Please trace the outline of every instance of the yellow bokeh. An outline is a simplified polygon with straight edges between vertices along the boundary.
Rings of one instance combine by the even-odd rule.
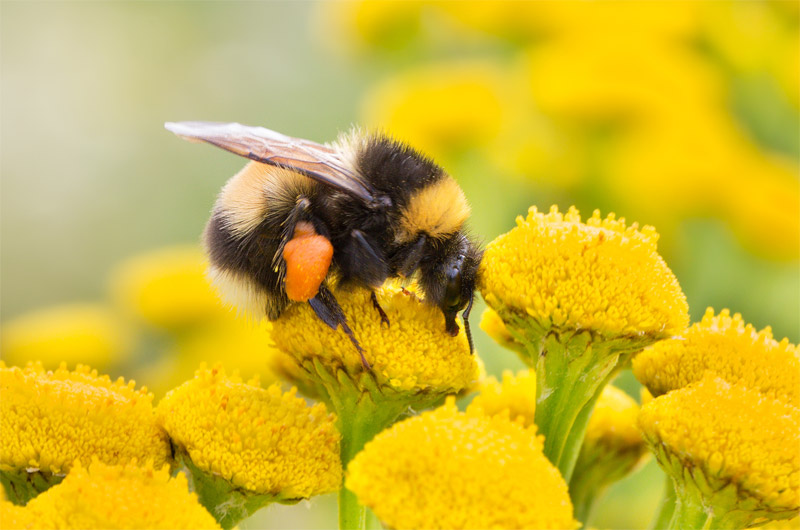
[[[40,361],[45,368],[57,368],[61,362],[76,363],[86,363],[101,369],[123,362],[130,356],[135,342],[133,331],[123,318],[107,305],[85,303],[54,306],[24,314],[4,322],[0,331],[0,356],[7,364],[23,366],[30,361]]]

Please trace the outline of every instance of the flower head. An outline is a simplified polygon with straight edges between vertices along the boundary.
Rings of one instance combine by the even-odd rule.
[[[383,127],[394,136],[437,158],[444,157],[453,152],[483,144],[497,135],[503,121],[506,82],[500,71],[489,63],[474,63],[444,64],[411,71],[383,82],[368,95],[363,111],[366,123]]]
[[[30,364],[26,368],[8,367],[0,361],[0,465],[0,470],[10,472],[24,470],[62,474],[68,472],[76,460],[86,465],[94,458],[108,464],[124,464],[134,460],[142,464],[148,462],[159,468],[170,460],[170,448],[166,433],[156,425],[152,404],[153,396],[143,388],[137,390],[133,381],[126,383],[121,378],[112,382],[108,376],[101,376],[84,365],[78,365],[75,370],[69,372],[64,364],[54,371],[45,371],[40,363]]]
[[[133,465],[108,466],[96,461],[86,469],[79,465],[74,468],[63,482],[32,500],[23,508],[7,506],[5,502],[0,510],[3,516],[4,528],[8,516],[11,528],[96,529],[118,528],[123,529],[150,528],[154,529],[195,528],[214,529],[219,527],[211,516],[198,502],[195,494],[189,493],[187,481],[184,475],[180,474],[173,479],[166,467],[159,470],[151,468],[140,468]]]
[[[130,331],[121,318],[108,306],[87,303],[57,306],[24,314],[4,322],[0,336],[0,351],[4,360],[10,364],[22,365],[32,360],[41,361],[46,368],[57,368],[62,361],[87,363],[100,368],[124,359],[131,352],[133,340]]]
[[[639,422],[643,435],[663,467],[684,490],[688,487],[698,490],[705,508],[721,521],[735,512],[740,519],[750,517],[748,525],[759,518],[788,518],[796,515],[800,509],[800,415],[795,407],[764,395],[740,382],[732,384],[708,372],[700,381],[657,398],[642,407]]]
[[[673,339],[660,342],[647,349],[633,361],[634,374],[656,396],[684,387],[703,378],[704,373],[709,370],[730,383],[741,383],[769,397],[776,398],[795,407],[800,407],[800,350],[786,339],[780,342],[774,341],[770,327],[758,331],[751,325],[744,322],[740,314],[731,315],[727,308],[715,317],[713,309],[709,308],[700,322],[693,325],[685,332],[682,339]]]
[[[623,391],[609,384],[603,390],[590,418],[584,441],[584,446],[601,444],[609,449],[617,451],[633,451],[640,454],[644,452],[643,440],[636,423],[640,408],[636,401]]]
[[[512,420],[521,420],[525,426],[533,426],[536,404],[536,374],[529,370],[524,370],[515,375],[510,371],[503,371],[502,382],[498,382],[494,377],[489,377],[480,383],[480,392],[469,405],[469,409],[480,409],[484,414],[493,415],[507,413]]]
[[[548,214],[540,213],[532,206],[526,219],[517,218],[517,227],[489,243],[483,258],[481,290],[489,306],[496,310],[504,320],[510,311],[542,322],[545,327],[555,327],[592,330],[605,336],[639,335],[667,336],[679,333],[688,325],[688,305],[676,279],[656,250],[657,232],[651,227],[626,226],[623,219],[617,220],[613,214],[603,219],[597,211],[584,224],[574,206],[564,215],[553,206]]]
[[[170,329],[182,328],[224,315],[226,311],[205,276],[205,257],[198,246],[165,248],[134,257],[124,262],[111,274],[110,289],[119,306],[153,326]]]
[[[357,339],[365,351],[365,356],[372,368],[372,373],[379,386],[405,392],[456,392],[467,386],[479,376],[479,369],[474,356],[470,354],[464,331],[454,338],[445,333],[445,324],[440,310],[425,303],[410,290],[388,284],[376,292],[378,301],[389,318],[390,327],[384,326],[370,299],[370,292],[363,289],[334,292]],[[332,373],[342,368],[351,375],[363,372],[359,354],[341,328],[334,331],[318,318],[308,304],[295,304],[288,307],[280,319],[274,322],[273,339],[278,347],[289,354],[301,365],[308,361],[317,361]]]
[[[576,528],[566,485],[556,469],[543,455],[541,438],[535,435],[535,427],[525,427],[503,415],[490,417],[477,410],[460,413],[451,399],[445,406],[401,422],[376,436],[349,465],[346,484],[383,522],[393,528]]]
[[[297,499],[336,490],[341,482],[341,467],[339,455],[339,435],[334,426],[333,419],[322,404],[309,406],[292,391],[283,394],[278,384],[262,389],[256,380],[246,383],[237,375],[227,376],[221,367],[210,369],[203,366],[197,372],[194,378],[169,393],[157,406],[158,419],[179,449],[189,457],[193,466],[205,473],[221,477],[237,488],[257,494],[273,496],[276,500]]]

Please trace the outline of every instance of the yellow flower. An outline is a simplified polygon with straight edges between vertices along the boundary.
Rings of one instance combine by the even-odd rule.
[[[532,206],[526,219],[518,217],[517,226],[488,245],[481,266],[480,289],[489,307],[496,311],[509,333],[522,347],[517,350],[524,362],[535,369],[537,401],[535,421],[545,438],[544,452],[558,467],[566,480],[570,478],[592,409],[603,388],[627,363],[630,357],[646,346],[683,330],[689,321],[687,303],[676,279],[657,252],[656,243],[658,236],[652,227],[629,226],[612,214],[603,220],[597,211],[584,224],[574,206],[564,215],[554,206],[548,214],[541,214]]]
[[[637,425],[637,419],[640,409],[635,400],[616,387],[609,385],[604,388],[590,418],[586,433],[570,483],[570,494],[574,505],[577,518],[587,524],[596,502],[610,484],[621,479],[630,473],[639,465],[648,450]]]
[[[202,252],[198,246],[171,247],[136,256],[123,263],[111,274],[110,285],[111,294],[121,307],[153,326],[170,329],[178,329],[201,324],[208,320],[220,317],[227,313],[205,277],[206,262]]]
[[[480,392],[469,405],[468,410],[479,410],[490,416],[505,413],[512,419],[521,420],[524,426],[534,426],[534,417],[536,405],[536,374],[529,370],[524,370],[514,375],[510,370],[503,371],[502,382],[498,382],[494,377],[489,377],[480,383]]]
[[[381,323],[381,318],[370,300],[370,291],[362,289],[334,292],[351,328],[365,352],[365,356],[372,369],[370,376],[375,378],[379,386],[388,390],[411,392],[455,393],[471,384],[479,376],[479,369],[474,356],[470,354],[464,331],[454,338],[445,333],[444,320],[440,310],[423,302],[416,296],[413,286],[406,290],[392,284],[388,284],[376,292],[380,304],[391,322],[388,328]],[[279,348],[293,357],[300,366],[316,360],[332,374],[341,368],[355,378],[364,373],[359,354],[342,329],[333,331],[316,316],[308,304],[292,304],[273,325],[273,339]]]
[[[481,290],[489,306],[496,310],[508,325],[506,313],[511,312],[538,320],[543,326],[590,330],[605,336],[623,335],[664,337],[680,333],[688,323],[688,309],[685,297],[676,279],[656,250],[657,234],[652,227],[626,226],[624,219],[617,220],[613,214],[603,219],[597,211],[583,224],[574,206],[564,215],[553,206],[548,214],[540,213],[532,206],[526,219],[517,218],[517,227],[488,244],[482,263]]]
[[[23,506],[16,505],[6,500],[0,500],[0,527],[4,530],[41,530],[53,528],[57,528],[55,522],[44,518],[43,514],[37,513]]]
[[[710,527],[741,528],[766,519],[790,518],[797,515],[800,508],[800,415],[797,408],[762,394],[742,383],[731,384],[709,372],[700,381],[657,398],[642,407],[639,424],[645,438],[665,471],[673,477],[679,500],[701,512],[696,514],[677,513],[672,523],[688,523],[695,514],[705,519],[711,518]]]
[[[632,38],[626,30],[599,36],[593,32],[573,35],[567,39],[553,39],[527,53],[525,65],[531,97],[543,112],[554,117],[581,120],[585,123],[596,120],[611,120],[622,126],[638,125],[640,120],[660,120],[676,112],[688,112],[703,105],[723,100],[723,86],[713,69],[699,57],[663,39]]]
[[[530,16],[538,19],[540,25],[545,27],[549,33],[556,33],[560,37],[574,38],[593,33],[597,41],[625,36],[629,41],[639,44],[643,41],[659,39],[663,40],[693,37],[698,27],[698,6],[692,1],[671,2],[667,4],[652,2],[627,3],[614,0],[604,0],[585,3],[578,5],[556,0],[531,3]]]
[[[609,384],[604,389],[591,416],[583,444],[602,445],[613,451],[633,451],[641,453],[644,449],[642,437],[636,423],[640,408],[636,401],[623,391]]]
[[[414,1],[404,2],[392,2],[369,0],[359,0],[348,2],[320,2],[318,16],[319,36],[327,41],[330,46],[337,47],[348,46],[350,52],[358,51],[393,50],[401,50],[419,33],[421,2]]]
[[[237,375],[227,376],[220,366],[210,369],[203,366],[197,372],[194,378],[169,393],[157,406],[158,419],[180,450],[187,454],[194,466],[206,473],[216,475],[230,482],[233,486],[253,493],[272,496],[274,500],[298,499],[336,490],[341,482],[341,466],[339,456],[339,434],[334,427],[333,418],[321,403],[310,407],[292,391],[283,393],[277,383],[266,389],[260,387],[257,380],[246,383]]]
[[[543,455],[541,438],[535,435],[535,427],[526,427],[501,415],[490,417],[477,410],[460,413],[451,399],[445,406],[401,422],[376,436],[350,464],[345,485],[387,525],[398,530],[409,528],[577,528],[565,483],[557,470]]]
[[[157,398],[164,396],[168,390],[174,388],[193,376],[198,366],[205,362],[210,366],[220,363],[229,372],[237,370],[247,378],[257,374],[263,384],[271,383],[277,379],[276,373],[273,369],[274,357],[282,355],[275,347],[270,335],[272,326],[269,321],[254,322],[229,313],[207,322],[202,327],[194,327],[185,333],[178,334],[157,361],[140,368],[138,377],[151,383],[150,386]]]
[[[86,303],[57,306],[27,313],[5,322],[0,333],[0,355],[7,364],[23,365],[29,361],[39,361],[47,368],[56,368],[62,361],[87,363],[102,368],[125,360],[131,351],[133,339],[129,330],[122,320],[110,308],[103,305]]]
[[[83,365],[70,372],[63,363],[56,371],[45,371],[39,363],[29,365],[24,369],[16,367],[8,368],[0,361],[0,426],[0,471],[9,474],[41,472],[60,476],[68,472],[76,460],[86,465],[94,458],[109,464],[123,464],[134,461],[160,467],[171,460],[169,442],[165,433],[156,425],[152,404],[152,395],[143,388],[137,390],[133,381],[126,383],[121,378],[114,382]]]
[[[186,477],[181,474],[172,479],[166,467],[159,470],[137,467],[133,465],[108,466],[96,461],[86,469],[79,465],[75,467],[64,481],[31,501],[23,508],[16,507],[12,509],[4,504],[0,509],[5,523],[6,515],[11,515],[10,528],[69,529],[134,529],[145,528],[160,529],[195,528],[214,529],[219,528],[213,518],[197,501],[196,494],[189,493]]]
[[[471,387],[481,373],[475,356],[471,355],[463,329],[455,338],[446,333],[442,312],[417,297],[414,285],[407,290],[394,283],[388,283],[376,292],[377,300],[387,315],[390,325],[386,327],[371,300],[370,291],[363,289],[342,290],[334,293],[346,316],[349,326],[363,349],[371,370],[364,369],[359,353],[341,328],[334,331],[319,319],[307,304],[292,304],[273,325],[273,339],[301,371],[299,378],[337,414],[337,428],[342,435],[341,460],[345,467],[364,444],[395,421],[410,408],[417,410],[431,406],[445,395],[458,393]],[[351,491],[341,488],[339,504],[340,528],[359,527],[363,525],[364,512]]]
[[[771,398],[775,398],[795,407],[800,407],[800,350],[785,339],[780,342],[774,340],[769,326],[758,333],[752,325],[744,323],[740,314],[731,315],[727,308],[715,317],[713,309],[708,308],[701,321],[691,326],[684,334],[684,338],[662,341],[644,351],[633,362],[634,375],[656,396],[684,387],[701,379],[706,371],[711,371],[730,383],[741,383]]]
[[[504,93],[506,83],[500,70],[488,63],[468,63],[442,64],[410,71],[389,79],[376,86],[366,97],[363,109],[364,122],[369,126],[382,128],[392,135],[435,158],[446,157],[456,151],[481,145],[497,135],[508,110],[502,103],[508,99]]]
[[[480,327],[493,339],[500,345],[512,350],[519,352],[523,350],[524,346],[514,338],[507,328],[505,324],[496,311],[488,307],[483,312],[480,323]]]

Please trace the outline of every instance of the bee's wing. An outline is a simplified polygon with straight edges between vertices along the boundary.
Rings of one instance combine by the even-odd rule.
[[[265,163],[291,169],[357,198],[368,204],[373,203],[375,195],[370,186],[354,173],[334,150],[326,146],[307,140],[290,137],[262,127],[253,127],[235,123],[197,122],[167,122],[164,127],[181,138],[194,142],[206,142],[246,158]]]

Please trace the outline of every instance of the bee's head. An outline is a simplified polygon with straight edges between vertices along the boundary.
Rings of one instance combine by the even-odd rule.
[[[425,290],[427,301],[440,308],[444,315],[446,331],[453,336],[457,335],[459,329],[456,319],[457,314],[463,310],[462,316],[471,351],[473,346],[468,319],[472,306],[477,279],[478,270],[482,256],[482,251],[460,231],[452,238],[444,242],[437,248],[429,262],[421,265],[421,281]]]

